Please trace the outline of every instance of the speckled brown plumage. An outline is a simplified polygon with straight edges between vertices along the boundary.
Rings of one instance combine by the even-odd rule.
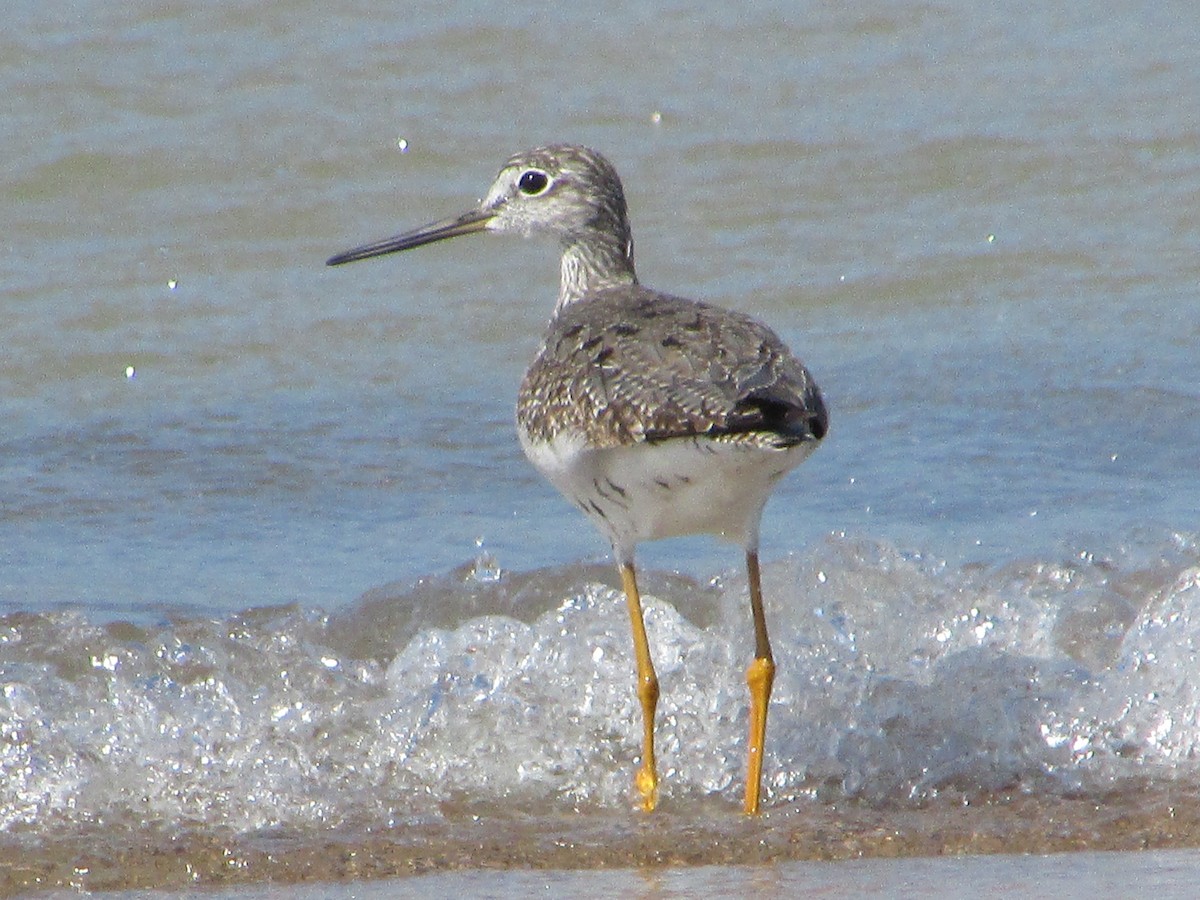
[[[582,433],[589,446],[600,448],[694,436],[743,441],[778,448],[824,437],[828,416],[812,377],[771,330],[745,315],[632,285],[599,291],[562,308],[551,321],[543,346],[520,387],[517,420],[532,441],[549,441],[566,429]]]

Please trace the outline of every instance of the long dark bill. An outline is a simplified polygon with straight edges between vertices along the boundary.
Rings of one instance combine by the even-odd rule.
[[[475,233],[486,229],[488,223],[495,214],[492,209],[478,208],[458,216],[438,221],[398,235],[343,252],[329,258],[326,264],[332,266],[404,250],[461,235]]]

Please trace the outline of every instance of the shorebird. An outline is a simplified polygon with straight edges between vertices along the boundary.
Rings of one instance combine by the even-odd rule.
[[[622,184],[613,166],[597,152],[577,145],[552,145],[517,154],[505,163],[483,200],[465,213],[333,256],[326,264],[337,265],[483,231],[551,236],[558,241],[562,252],[559,296],[542,345],[519,390],[516,414],[519,438],[527,458],[565,497],[576,504],[611,542],[631,618],[637,671],[637,693],[643,713],[643,754],[635,782],[644,810],[654,810],[659,790],[654,749],[654,721],[659,689],[645,629],[634,561],[638,542],[688,534],[712,534],[737,543],[744,549],[755,643],[754,658],[745,674],[751,697],[744,812],[758,814],[768,704],[775,670],[764,613],[758,553],[761,513],[775,484],[808,456],[826,434],[829,420],[819,389],[804,366],[769,328],[747,315],[644,288],[635,275],[633,243]]]

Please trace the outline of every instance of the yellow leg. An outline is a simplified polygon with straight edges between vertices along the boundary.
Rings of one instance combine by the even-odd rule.
[[[746,676],[750,694],[750,707],[748,749],[748,765],[744,809],[746,815],[757,815],[759,811],[762,765],[764,751],[768,703],[774,678],[775,668],[769,642],[763,607],[760,572],[757,552],[749,550],[746,555],[750,597],[755,633],[755,658],[747,670]]]
[[[643,618],[639,592],[632,563],[621,563],[620,570],[632,624],[638,676],[637,693],[642,707],[644,732],[642,765],[635,777],[635,783],[642,797],[643,808],[648,812],[654,810],[657,800],[657,779],[654,749],[654,728],[655,712],[659,694],[659,686],[651,658]]]

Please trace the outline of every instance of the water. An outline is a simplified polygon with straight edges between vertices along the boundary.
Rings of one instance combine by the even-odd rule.
[[[1141,891],[1168,900],[1190,897],[1199,859],[1195,851],[1149,851],[1136,854],[1078,853],[1046,857],[1005,855],[826,862],[799,862],[765,866],[701,866],[648,870],[609,869],[596,872],[471,870],[357,884],[338,895],[363,900],[382,898],[448,898],[466,896],[485,898],[526,896],[618,898],[696,897],[705,899],[744,895],[845,897],[884,896],[903,898],[961,898],[968,883],[972,896],[987,899],[1013,896],[1083,898],[1120,895],[1136,884]],[[211,895],[232,900],[272,900],[280,897],[329,898],[332,885],[252,886],[225,890]],[[119,900],[160,900],[178,893],[135,891],[103,895]]]
[[[1192,6],[975,8],[910,3],[777,5],[730,20],[720,7],[591,11],[451,4],[395,20],[351,1],[319,9],[291,2],[213,9],[163,4],[20,5],[0,41],[4,109],[0,268],[0,841],[30,866],[8,868],[3,885],[168,886],[192,879],[298,877],[279,859],[303,857],[325,877],[377,876],[404,858],[431,866],[734,861],[887,853],[885,833],[912,853],[1195,845],[1197,702],[1189,678],[1198,631],[1200,390],[1197,386],[1200,142],[1189,100],[1200,96]],[[512,402],[557,291],[553,247],[479,237],[332,271],[322,265],[330,253],[466,208],[510,153],[548,140],[581,140],[609,154],[626,180],[643,282],[738,308],[768,320],[815,372],[832,411],[830,439],[774,496],[763,524],[769,616],[780,665],[766,758],[768,815],[759,826],[737,820],[750,633],[736,551],[702,539],[645,547],[650,632],[660,673],[663,810],[651,828],[629,810],[637,737],[627,625],[601,539],[523,460],[512,429]],[[961,809],[994,843],[944,837]],[[373,870],[343,868],[329,842],[380,861]],[[114,854],[74,872],[101,835]]]

